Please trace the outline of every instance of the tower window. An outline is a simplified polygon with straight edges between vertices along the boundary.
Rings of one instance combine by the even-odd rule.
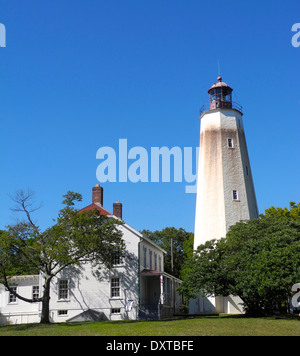
[[[232,138],[228,138],[228,148],[233,148],[233,139]]]
[[[233,200],[238,200],[238,191],[237,190],[233,190]]]

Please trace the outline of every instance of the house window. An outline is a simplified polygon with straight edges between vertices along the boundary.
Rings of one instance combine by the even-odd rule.
[[[143,246],[144,256],[144,268],[148,267],[147,266],[147,262],[146,264],[147,258],[147,248]]]
[[[9,303],[15,303],[17,302],[17,298],[14,294],[10,292],[9,295]],[[17,287],[15,286],[16,287],[11,287],[11,289],[13,292],[17,292]]]
[[[157,253],[154,253],[154,270],[157,270]]]
[[[39,286],[33,286],[32,289],[32,299],[35,300],[39,298]]]
[[[159,256],[159,271],[162,271],[162,258],[163,257]]]
[[[150,270],[152,270],[152,255],[153,251],[149,250],[150,265]]]
[[[113,254],[113,265],[120,265],[122,263],[121,254],[120,250],[117,248],[116,248]]]
[[[59,310],[57,311],[58,315],[59,316],[64,316],[68,315],[68,310]]]
[[[58,299],[60,300],[64,299],[68,299],[69,295],[69,281],[66,279],[60,279],[58,283]]]
[[[121,313],[121,309],[119,308],[112,308],[111,310],[111,314],[120,314]]]
[[[112,278],[111,281],[111,296],[112,298],[119,297],[120,297],[120,280],[117,276],[117,278]]]
[[[232,138],[228,138],[228,148],[233,148],[233,139]]]
[[[233,190],[233,200],[238,200],[238,191],[237,190]]]

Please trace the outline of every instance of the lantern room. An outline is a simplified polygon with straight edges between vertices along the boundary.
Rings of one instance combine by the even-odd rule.
[[[210,110],[221,108],[227,108],[231,109],[232,107],[232,95],[233,89],[227,85],[227,84],[222,81],[222,77],[219,76],[217,79],[219,81],[213,85],[208,91],[208,92],[210,96]]]

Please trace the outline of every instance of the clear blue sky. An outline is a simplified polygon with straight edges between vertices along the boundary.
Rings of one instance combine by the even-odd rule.
[[[0,48],[1,85],[0,106],[0,148],[1,170],[0,199],[0,229],[14,221],[9,194],[28,187],[35,191],[37,201],[43,201],[43,208],[34,216],[42,228],[49,226],[61,207],[62,195],[68,190],[80,192],[85,198],[79,208],[91,203],[91,188],[96,184],[96,169],[100,162],[95,158],[98,147],[109,146],[118,149],[119,138],[128,139],[128,147],[141,146],[149,150],[152,146],[183,147],[195,147],[199,145],[199,108],[208,101],[207,89],[217,80],[219,59],[224,81],[234,88],[235,98],[244,107],[244,124],[260,213],[270,206],[288,206],[290,201],[300,202],[299,134],[300,124],[300,49],[291,45],[293,23],[300,23],[300,0],[276,1],[272,0],[254,1],[151,0],[0,0],[0,22],[5,25],[7,33],[7,48]],[[195,194],[185,194],[185,183],[104,183],[104,207],[111,211],[113,202],[122,201],[124,220],[137,229],[161,229],[167,226],[182,227],[191,232],[194,228]]]

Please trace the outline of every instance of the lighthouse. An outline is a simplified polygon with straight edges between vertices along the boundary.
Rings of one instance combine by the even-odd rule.
[[[243,116],[241,105],[232,102],[232,95],[233,89],[218,77],[217,82],[208,90],[209,98],[209,110],[203,111],[200,116],[201,122],[199,157],[197,179],[197,191],[194,238],[194,249],[209,240],[225,237],[229,227],[242,220],[249,220],[258,217],[258,210],[246,141],[242,118]]]
[[[200,245],[211,239],[219,239],[226,236],[229,227],[240,221],[258,218],[258,210],[244,129],[242,107],[232,101],[232,95],[233,89],[222,80],[220,75],[208,91],[209,97],[209,108],[201,110],[200,115],[201,123],[199,156],[197,176],[197,192],[195,218],[194,243],[194,251]],[[190,312],[194,313],[205,312],[242,312],[237,306],[239,302],[233,298],[214,297],[209,299],[200,297],[190,302]]]

